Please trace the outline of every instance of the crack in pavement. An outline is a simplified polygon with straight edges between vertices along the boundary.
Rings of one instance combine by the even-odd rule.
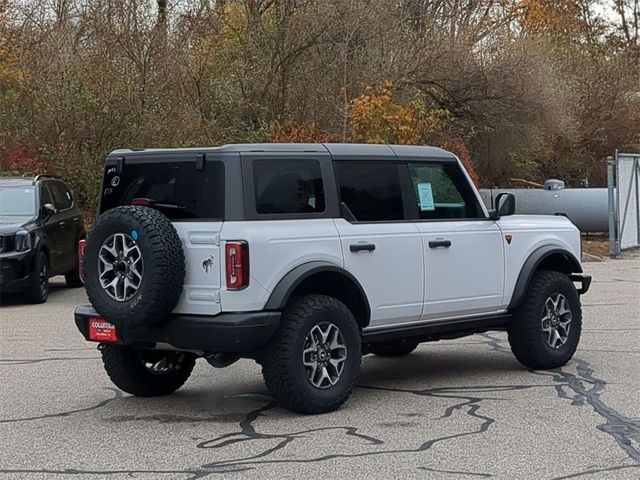
[[[606,404],[600,397],[600,393],[605,389],[607,382],[595,376],[595,371],[587,361],[574,357],[573,361],[576,365],[578,376],[566,371],[562,368],[548,371],[539,371],[529,370],[533,374],[551,377],[555,382],[562,383],[554,387],[559,398],[571,400],[571,405],[580,406],[588,404],[593,408],[594,412],[605,419],[607,423],[597,426],[599,430],[612,436],[616,442],[627,454],[631,458],[640,464],[640,420],[627,417]],[[493,337],[488,334],[478,334],[488,340],[487,344],[497,351],[506,352],[506,348],[501,345],[502,339]],[[571,397],[564,389],[565,385],[575,394]],[[590,384],[590,388],[585,388],[585,383]],[[634,446],[634,441],[639,446]],[[633,351],[629,353],[637,353]]]
[[[582,305],[583,309],[585,307],[591,307],[610,306],[626,306],[629,304],[627,303],[583,303]]]
[[[623,279],[614,278],[610,280],[593,280],[592,284],[593,283],[640,283],[640,280],[637,280]]]
[[[231,446],[258,440],[277,442],[255,450],[249,456],[223,459],[184,469],[161,470],[129,469],[100,470],[82,469],[0,469],[0,473],[11,474],[90,475],[102,476],[119,474],[182,475],[190,479],[204,478],[210,475],[248,471],[260,466],[279,464],[295,464],[386,455],[419,453],[428,450],[438,443],[464,437],[481,435],[489,430],[496,420],[480,411],[482,402],[506,400],[499,393],[526,390],[536,388],[554,388],[558,397],[571,401],[571,405],[591,405],[596,413],[606,419],[606,423],[597,428],[613,437],[632,459],[640,463],[640,452],[631,442],[640,440],[640,423],[636,420],[625,417],[608,406],[599,398],[607,383],[595,376],[595,372],[586,361],[575,359],[578,375],[560,369],[548,372],[531,371],[531,373],[551,378],[554,383],[544,384],[490,385],[478,386],[454,386],[420,389],[398,388],[370,385],[360,385],[356,388],[443,399],[454,402],[447,405],[439,419],[449,418],[457,411],[463,412],[476,426],[472,429],[428,439],[415,439],[421,443],[413,448],[377,448],[387,444],[384,440],[360,432],[360,428],[352,426],[332,426],[313,428],[280,433],[264,433],[257,431],[255,423],[268,412],[276,408],[276,403],[268,396],[261,393],[257,395],[263,404],[243,415],[238,425],[240,431],[228,433],[197,443],[197,449],[222,451]],[[290,444],[315,433],[329,431],[341,432],[370,448],[358,453],[339,453],[322,455],[310,458],[273,458],[274,454],[284,449]],[[114,397],[87,408],[27,418],[0,420],[0,423],[25,422],[48,418],[63,417],[100,408],[122,397],[122,392],[112,389],[115,393]],[[479,342],[487,345],[494,351],[511,354],[510,349],[504,345],[504,338],[493,334],[486,333],[477,335],[484,340]],[[493,477],[493,473],[436,469],[426,466],[418,466],[418,470],[440,474],[476,476],[486,478]],[[585,475],[640,467],[640,465],[618,465],[608,468],[587,470],[559,478],[573,478]],[[25,360],[4,360],[4,362],[29,361]],[[36,363],[45,359],[34,359]]]
[[[119,390],[112,388],[105,388],[106,390],[110,390],[114,392],[114,396],[113,397],[102,401],[95,405],[89,407],[73,410],[50,414],[46,414],[32,417],[28,417],[9,419],[0,419],[0,424],[11,423],[16,423],[53,418],[66,417],[75,414],[89,411],[101,408],[114,401],[123,397],[122,392]]]
[[[574,393],[573,398],[556,387],[559,398],[572,399],[571,405],[580,406],[587,404],[591,406],[594,412],[605,419],[606,423],[597,426],[597,429],[612,436],[616,442],[627,454],[631,458],[640,464],[640,420],[627,417],[606,404],[600,397],[601,392],[605,389],[607,383],[602,379],[595,377],[595,371],[586,360],[574,359],[577,365],[577,375],[558,369],[547,372],[537,371],[531,371],[535,374],[550,377],[555,381],[567,386]],[[592,384],[589,388],[585,387],[585,383]],[[637,443],[635,447],[633,442]]]
[[[0,474],[35,474],[58,475],[97,475],[101,476],[110,475],[125,475],[132,476],[136,474],[178,474],[193,475],[186,478],[199,478],[194,476],[201,472],[193,470],[108,470],[91,470],[69,469],[56,470],[50,469],[0,469]]]
[[[102,357],[48,357],[50,358],[28,359],[0,359],[0,366],[30,365],[44,362],[57,361],[89,360],[96,360]]]
[[[601,349],[595,349],[583,348],[579,348],[579,352],[596,352],[609,353],[630,354],[640,354],[640,350],[623,350]]]
[[[552,480],[564,480],[573,478],[577,478],[582,476],[595,474],[600,473],[616,471],[626,469],[630,469],[640,468],[640,465],[635,465],[632,464],[628,465],[621,465],[612,467],[597,469],[592,469],[560,477],[556,477]]]
[[[95,347],[82,347],[80,348],[71,348],[51,349],[44,349],[45,352],[57,352],[76,351],[93,350],[97,350],[97,348]]]
[[[456,475],[478,476],[481,477],[490,478],[495,476],[492,474],[463,471],[445,470],[421,466],[422,467],[417,467],[418,470],[422,470],[435,473],[440,473]]]
[[[322,427],[287,433],[266,434],[257,432],[253,423],[267,411],[277,407],[276,403],[272,401],[248,413],[246,417],[240,424],[241,431],[222,435],[199,443],[197,448],[210,448],[219,449],[234,444],[262,439],[279,439],[278,443],[251,456],[217,461],[205,464],[201,467],[206,471],[223,467],[236,467],[241,466],[251,468],[261,465],[321,462],[336,459],[344,459],[407,453],[419,453],[430,449],[437,443],[468,436],[481,434],[487,431],[494,422],[494,418],[479,413],[480,403],[485,400],[503,400],[503,398],[482,396],[478,393],[494,393],[523,390],[534,388],[553,388],[555,384],[537,385],[510,385],[443,387],[414,390],[375,386],[359,385],[358,388],[399,393],[406,393],[418,396],[440,398],[460,401],[446,408],[440,419],[450,418],[456,410],[464,410],[466,415],[481,422],[476,429],[425,440],[415,448],[405,448],[374,450],[351,454],[345,453],[329,454],[310,458],[278,459],[268,459],[270,455],[283,449],[292,442],[311,433],[333,430],[342,430],[348,435],[357,437],[372,445],[385,445],[383,440],[358,432],[358,427],[344,426]],[[492,474],[468,472],[469,475],[490,476]]]

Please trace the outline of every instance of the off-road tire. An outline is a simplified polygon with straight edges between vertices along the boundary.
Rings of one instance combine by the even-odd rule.
[[[123,326],[149,326],[164,321],[177,304],[183,288],[185,273],[185,261],[181,241],[177,232],[167,217],[157,210],[141,206],[120,206],[107,211],[99,217],[88,238],[84,258],[85,286],[89,300],[98,313],[111,323]],[[138,291],[129,300],[117,301],[106,293],[99,281],[98,255],[103,242],[111,235],[117,233],[129,233],[134,231],[137,235],[136,244],[140,248],[143,264],[143,276]]]
[[[356,383],[361,361],[361,339],[360,330],[352,313],[343,303],[332,297],[321,295],[306,295],[294,299],[284,310],[280,324],[260,361],[265,382],[271,394],[281,406],[295,412],[307,414],[318,414],[336,410],[348,399]],[[347,358],[341,374],[336,384],[326,389],[320,389],[313,386],[309,380],[302,361],[302,355],[305,339],[313,326],[324,322],[331,322],[339,328],[343,336],[347,350]]]
[[[101,351],[104,368],[114,385],[125,392],[139,397],[151,397],[168,395],[174,392],[182,386],[190,376],[195,365],[196,358],[193,354],[185,352],[156,352],[148,351],[144,352],[130,347],[102,344]],[[176,364],[176,368],[161,374],[151,372],[145,365],[142,359],[141,354],[148,355],[161,355],[166,354],[181,358]]]
[[[582,314],[579,296],[572,282],[565,274],[554,271],[541,271],[536,273],[530,283],[528,290],[522,303],[513,313],[513,317],[508,326],[508,339],[513,353],[520,363],[532,369],[551,369],[563,366],[571,359],[577,348],[581,334]],[[570,329],[566,343],[557,349],[552,349],[545,340],[541,324],[545,302],[554,293],[561,293],[567,300],[572,317]]]
[[[49,290],[48,271],[49,267],[48,259],[46,253],[41,250],[37,254],[34,264],[33,275],[33,283],[28,292],[27,293],[27,298],[30,303],[37,304],[45,303],[48,300]],[[45,278],[43,285],[41,277],[42,273],[41,270],[44,266],[45,272]]]
[[[405,356],[413,352],[417,348],[418,342],[406,341],[404,342],[399,342],[387,345],[372,348],[370,352],[377,356],[384,357],[400,357]]]

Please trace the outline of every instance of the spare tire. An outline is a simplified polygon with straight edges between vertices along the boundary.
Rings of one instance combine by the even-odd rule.
[[[185,260],[180,238],[169,219],[157,210],[141,206],[120,206],[107,211],[98,218],[87,240],[84,258],[85,286],[90,301],[97,312],[108,321],[118,326],[149,326],[164,321],[176,306],[183,288],[185,273]]]

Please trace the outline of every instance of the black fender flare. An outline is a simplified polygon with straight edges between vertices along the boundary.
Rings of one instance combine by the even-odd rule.
[[[51,267],[51,251],[47,236],[43,235],[38,231],[35,236],[34,247],[34,251],[38,252],[43,251],[47,257],[49,263],[49,267]]]
[[[332,272],[337,273],[345,277],[355,285],[364,300],[366,311],[366,318],[370,318],[370,306],[367,297],[363,288],[359,281],[350,273],[342,268],[328,262],[322,261],[313,261],[297,266],[290,271],[281,279],[273,290],[263,310],[272,310],[279,311],[283,309],[294,291],[304,280],[315,274],[323,272]]]
[[[564,257],[571,267],[571,271],[566,273],[571,274],[584,272],[580,263],[572,253],[565,249],[555,246],[548,245],[540,247],[532,252],[523,265],[517,279],[508,309],[510,310],[518,306],[522,301],[534,274],[543,261],[553,255],[559,254]]]

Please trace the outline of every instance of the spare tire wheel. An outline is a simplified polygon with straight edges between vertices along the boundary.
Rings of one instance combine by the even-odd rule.
[[[120,206],[107,211],[98,218],[87,240],[84,259],[85,287],[90,301],[97,312],[108,321],[120,326],[149,326],[164,321],[176,306],[183,288],[185,273],[185,260],[180,238],[170,220],[156,209],[140,206]]]

